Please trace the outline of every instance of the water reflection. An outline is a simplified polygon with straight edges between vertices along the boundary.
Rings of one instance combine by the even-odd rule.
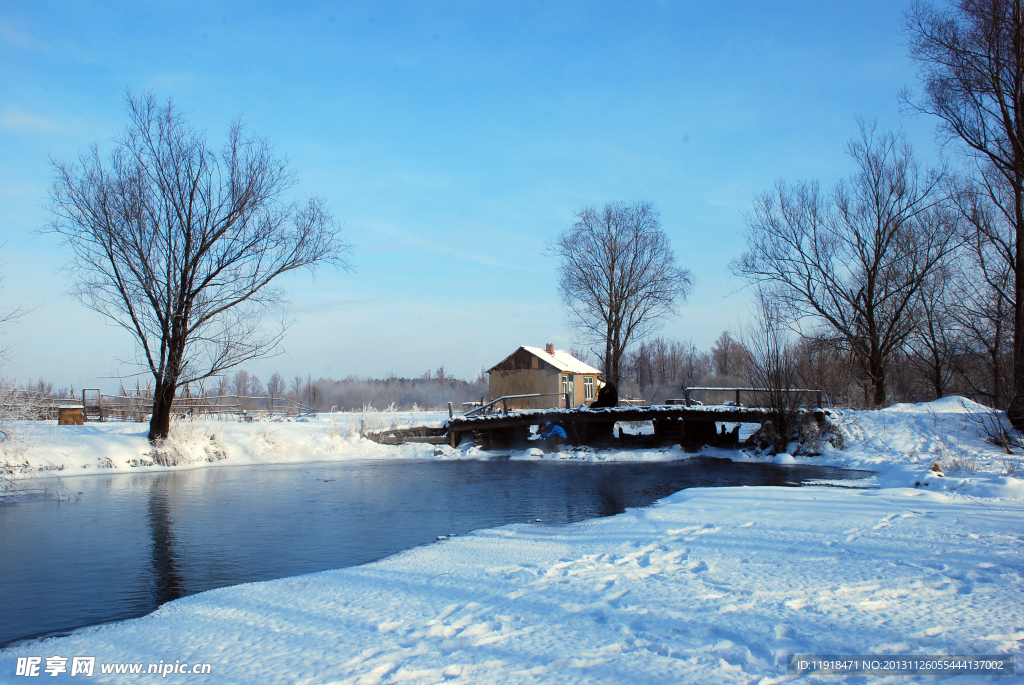
[[[153,596],[157,605],[180,598],[185,595],[184,584],[178,572],[175,556],[175,537],[172,525],[171,508],[168,483],[173,474],[162,474],[153,478],[149,488],[148,505],[148,521],[152,539],[151,560],[154,576]]]
[[[621,494],[621,488],[616,484],[607,479],[601,485],[598,492],[599,497],[598,516],[611,516],[625,511],[625,506],[622,500]]]
[[[0,507],[0,645],[17,639],[147,614],[166,601],[214,588],[361,564],[434,540],[437,536],[541,519],[547,524],[561,524],[620,513],[629,507],[640,507],[684,488],[698,486],[789,484],[808,479],[850,477],[851,473],[805,466],[781,467],[693,459],[679,462],[632,464],[579,464],[496,461],[458,462],[377,461],[268,467],[211,468],[160,474],[64,478],[65,486],[83,493],[80,500],[62,503],[41,501]]]

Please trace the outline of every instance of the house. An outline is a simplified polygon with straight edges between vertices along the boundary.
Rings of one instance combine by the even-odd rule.
[[[588,405],[593,402],[602,383],[598,378],[600,371],[580,361],[564,350],[555,350],[554,345],[549,342],[545,348],[522,346],[500,363],[489,369],[489,394],[491,400],[506,396],[538,393],[545,396],[530,398],[522,398],[508,401],[508,409],[565,408],[566,404],[565,394],[569,394],[570,408],[584,403]]]

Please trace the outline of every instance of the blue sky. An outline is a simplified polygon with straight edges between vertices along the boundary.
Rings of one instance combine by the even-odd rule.
[[[923,158],[934,159],[933,120],[901,116],[897,93],[916,79],[899,32],[904,2],[577,2],[397,2],[384,4],[60,3],[14,1],[0,7],[0,273],[4,273],[0,304],[32,310],[5,332],[9,358],[4,375],[114,390],[117,375],[132,373],[133,341],[70,298],[62,267],[70,255],[53,237],[31,234],[45,224],[51,157],[68,161],[93,142],[106,149],[125,124],[124,90],[152,90],[160,98],[172,97],[216,143],[239,115],[286,156],[301,179],[300,191],[324,196],[355,248],[355,271],[289,275],[292,325],[280,356],[248,365],[258,375],[416,375],[439,366],[466,378],[495,363],[521,344],[570,346],[573,341],[556,292],[557,262],[543,250],[583,206],[642,199],[656,203],[679,262],[697,277],[691,298],[661,332],[705,347],[747,317],[747,298],[726,268],[743,250],[744,219],[754,198],[780,179],[820,179],[826,186],[853,170],[844,150],[860,116],[906,132]]]

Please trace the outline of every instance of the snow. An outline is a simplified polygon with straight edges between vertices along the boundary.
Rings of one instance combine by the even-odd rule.
[[[826,448],[815,458],[795,449],[779,455],[704,450],[704,454],[785,463],[818,463],[876,470],[875,490],[834,487],[688,489],[647,508],[569,526],[513,525],[446,539],[363,566],[211,591],[169,603],[145,618],[80,630],[69,636],[17,645],[0,652],[0,682],[19,682],[13,675],[18,656],[97,656],[97,663],[179,661],[213,664],[211,676],[185,675],[190,682],[280,683],[487,683],[590,682],[771,683],[784,681],[788,654],[1014,654],[1020,664],[1024,634],[1024,482],[1016,476],[1019,457],[985,442],[969,416],[980,409],[945,400],[872,412],[845,412],[841,418],[845,449]],[[399,459],[410,456],[405,447],[368,446],[350,435],[333,438],[326,420],[279,427],[281,444],[320,445],[335,439],[337,454],[380,452]],[[514,458],[600,460],[687,457],[677,450],[636,453],[574,450],[539,454],[526,450]],[[257,427],[241,424],[220,432],[231,459],[254,458]],[[109,454],[121,455],[134,438],[106,428]],[[58,449],[43,436],[33,437],[38,455]],[[119,682],[138,677],[99,675],[95,682]],[[87,454],[89,446],[59,447],[70,455]],[[979,682],[981,678],[959,677],[951,682]],[[910,682],[913,678],[889,677],[884,682]],[[1020,674],[1000,682],[1024,682]]]
[[[0,474],[16,479],[95,473],[151,472],[195,467],[389,458],[424,459],[465,457],[465,453],[446,450],[435,456],[435,445],[413,444],[387,447],[359,437],[361,422],[368,433],[393,427],[440,426],[448,411],[387,412],[331,413],[296,419],[265,419],[246,422],[202,418],[174,423],[166,447],[178,463],[172,466],[156,464],[147,438],[148,423],[92,422],[82,426],[58,426],[55,421],[44,422],[22,421],[10,423],[15,437],[0,444]]]
[[[539,348],[528,346],[521,346],[520,349],[524,349],[540,359],[546,362],[559,371],[577,374],[585,374],[596,375],[601,374],[599,370],[577,359],[568,352],[564,350],[556,350],[553,355],[548,353],[546,349]]]

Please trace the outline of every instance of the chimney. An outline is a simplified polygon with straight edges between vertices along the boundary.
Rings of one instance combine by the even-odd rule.
[[[555,353],[555,349],[553,343],[547,343],[545,348],[547,353],[553,356],[554,356]]]

